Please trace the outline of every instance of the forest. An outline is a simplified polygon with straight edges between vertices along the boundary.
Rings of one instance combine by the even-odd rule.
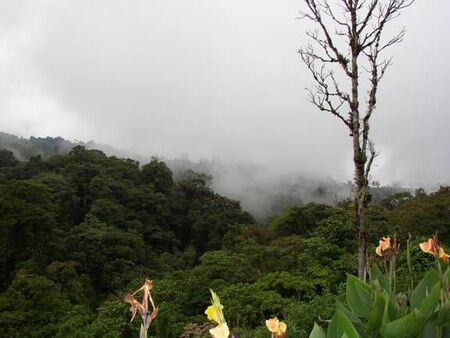
[[[357,231],[354,224],[353,202],[345,199],[334,205],[311,203],[288,207],[261,223],[240,207],[239,202],[217,194],[211,187],[212,176],[189,169],[176,179],[166,163],[156,157],[142,165],[134,160],[105,155],[102,151],[76,146],[69,153],[42,157],[38,154],[20,162],[10,150],[0,149],[0,337],[138,337],[140,324],[130,321],[129,305],[124,302],[124,294],[135,290],[148,278],[153,280],[153,297],[160,310],[148,335],[161,338],[190,337],[209,337],[208,331],[212,326],[205,317],[204,310],[210,303],[210,288],[220,295],[229,328],[238,338],[269,337],[264,320],[276,316],[287,323],[289,337],[308,337],[315,322],[322,324],[334,314],[336,301],[344,296],[347,273],[355,274],[357,269]],[[370,262],[377,262],[375,249],[381,237],[396,234],[402,244],[411,235],[410,265],[413,281],[418,282],[434,261],[422,253],[418,244],[437,232],[442,243],[450,243],[450,187],[442,187],[437,191],[428,193],[421,189],[393,194],[369,205],[367,217]],[[398,256],[398,290],[407,290],[410,281],[399,273],[407,269],[407,257],[403,249]]]

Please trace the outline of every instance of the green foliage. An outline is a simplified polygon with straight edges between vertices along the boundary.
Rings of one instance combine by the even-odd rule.
[[[12,152],[5,149],[0,148],[0,168],[10,167],[14,167],[18,162],[14,156]]]
[[[371,279],[367,284],[352,275],[347,276],[346,293],[346,301],[348,309],[339,304],[327,328],[327,337],[378,337],[383,338],[406,337],[444,337],[449,329],[448,322],[444,320],[447,315],[450,304],[448,296],[448,281],[449,269],[446,274],[440,275],[433,269],[429,270],[409,296],[409,301],[403,303],[401,295],[390,292],[393,286],[384,282],[389,278],[380,272],[379,268],[374,268]],[[319,328],[316,323],[309,337],[323,337],[325,331]]]
[[[311,203],[303,207],[290,207],[286,209],[276,218],[271,222],[270,226],[283,236],[294,234],[299,235],[309,235],[317,225],[321,221],[329,217],[332,213],[332,207],[315,203]]]
[[[70,303],[58,287],[51,281],[44,277],[29,272],[25,270],[21,270],[17,274],[15,278],[9,286],[5,293],[0,296],[0,333],[0,337],[24,337],[43,338],[55,336],[59,326],[62,321],[64,316],[71,308]]]
[[[343,301],[346,295],[346,274],[356,271],[356,234],[351,203],[343,203],[336,207],[317,204],[290,207],[266,224],[257,224],[250,214],[242,210],[239,203],[212,191],[210,175],[188,171],[176,179],[163,161],[155,158],[141,167],[136,161],[107,156],[99,150],[88,150],[83,147],[58,148],[57,141],[49,139],[33,139],[31,145],[20,148],[20,141],[9,140],[18,147],[13,156],[9,150],[0,150],[0,337],[137,337],[140,325],[129,322],[129,308],[122,300],[123,290],[134,290],[146,276],[154,280],[154,297],[161,310],[151,329],[151,336],[177,338],[181,335],[202,335],[207,329],[203,312],[209,303],[209,287],[219,291],[230,330],[241,338],[268,337],[264,320],[275,315],[287,322],[289,337],[307,337],[315,322],[333,318],[336,299]],[[391,202],[369,207],[367,222],[373,244],[388,232],[397,231],[403,240],[410,231],[414,236],[410,258],[415,289],[408,293],[411,284],[408,278],[399,277],[397,284],[418,313],[409,315],[415,326],[428,316],[423,332],[436,333],[436,327],[450,319],[450,306],[444,305],[438,314],[434,307],[438,290],[435,276],[427,276],[424,283],[417,283],[433,263],[419,251],[417,244],[437,228],[443,242],[449,242],[450,190],[442,187],[438,192],[427,195],[421,191],[394,204],[398,196],[392,196]],[[370,305],[361,309],[363,301],[350,300],[351,306],[338,305],[339,312],[333,324],[351,336],[351,326],[341,316],[346,317],[361,336],[368,324],[371,330],[394,332],[404,324],[395,320],[416,312],[409,308],[397,307],[388,283],[381,272],[373,270]],[[406,256],[398,257],[398,273],[407,270]],[[365,299],[365,293],[360,290],[349,298]],[[354,279],[349,285],[358,284]]]
[[[142,167],[142,182],[145,184],[149,184],[153,185],[156,191],[167,194],[171,191],[174,185],[172,172],[163,161],[159,160],[154,156],[150,162]]]

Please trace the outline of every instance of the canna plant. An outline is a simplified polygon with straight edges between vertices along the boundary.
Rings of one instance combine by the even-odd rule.
[[[229,329],[224,317],[223,312],[223,307],[218,296],[214,291],[210,289],[210,290],[212,296],[211,305],[204,311],[207,316],[208,320],[215,322],[217,326],[209,330],[212,338],[228,338],[230,334]]]
[[[285,338],[286,336],[287,326],[284,322],[278,321],[280,320],[276,317],[268,320],[266,320],[266,325],[269,331],[271,332],[272,336],[271,338]]]
[[[432,255],[436,262],[436,267],[429,270],[415,288],[411,278],[411,288],[407,294],[396,293],[395,286],[396,260],[399,253],[399,244],[396,236],[383,238],[376,249],[376,253],[385,269],[381,269],[376,263],[370,268],[369,280],[365,282],[352,275],[347,275],[346,291],[345,296],[346,304],[337,303],[335,315],[328,322],[327,330],[315,323],[309,338],[356,338],[360,337],[401,338],[435,338],[450,337],[450,303],[449,292],[450,270],[448,265],[449,257],[441,246],[436,235],[420,245],[422,251]],[[407,249],[408,266],[411,274],[411,268],[409,256],[409,239]]]
[[[132,314],[131,322],[133,321],[138,311],[141,318],[141,322],[140,333],[139,338],[147,338],[148,330],[152,322],[156,317],[158,313],[158,309],[155,305],[151,293],[151,289],[153,288],[153,284],[152,280],[146,279],[143,286],[136,291],[132,294],[127,293],[124,297],[124,301],[130,304],[130,311]],[[135,295],[140,292],[144,294],[141,302],[135,299]],[[149,312],[149,305],[151,305],[153,311]]]

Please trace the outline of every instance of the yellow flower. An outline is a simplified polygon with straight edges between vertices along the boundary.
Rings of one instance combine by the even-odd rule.
[[[226,322],[223,313],[223,307],[217,294],[212,290],[210,290],[212,297],[212,304],[205,311],[206,316],[207,314],[208,319],[217,323],[218,325],[209,331],[213,338],[228,338],[230,333]]]
[[[439,258],[447,262],[449,262],[450,256],[445,252],[443,248],[440,248],[439,253]]]
[[[213,338],[228,338],[230,333],[229,329],[226,323],[222,323],[211,329],[209,331]]]
[[[389,237],[383,237],[379,242],[379,246],[375,249],[377,255],[382,257],[383,256],[383,252],[391,248],[391,238]]]
[[[211,305],[205,310],[205,314],[206,314],[209,320],[214,321],[218,324],[220,324],[225,323],[225,319],[223,313],[223,305],[222,305],[218,296],[213,290],[210,290],[212,297],[212,305]]]
[[[436,235],[433,235],[433,238],[428,239],[427,241],[422,243],[419,245],[422,251],[426,253],[432,254],[433,256],[438,257],[443,260],[447,262],[448,262],[450,257],[439,244],[439,241]]]
[[[218,324],[220,324],[220,320],[219,313],[217,309],[213,304],[206,309],[205,313],[207,316],[208,320],[214,321]],[[221,311],[223,308],[223,306],[221,306],[220,309]]]
[[[266,325],[269,331],[276,335],[276,337],[284,337],[287,329],[287,325],[283,322],[280,322],[277,317],[265,321],[267,322],[266,323]]]

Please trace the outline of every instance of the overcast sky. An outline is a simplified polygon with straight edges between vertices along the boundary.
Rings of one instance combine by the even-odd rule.
[[[302,0],[154,0],[138,1],[100,0],[42,1],[0,0],[0,130],[22,136],[56,136],[86,141],[91,139],[142,154],[175,157],[185,153],[193,159],[214,157],[227,161],[248,161],[264,164],[274,172],[316,172],[342,180],[352,179],[351,140],[341,123],[310,105],[304,88],[313,83],[296,51],[307,42],[304,33],[308,23],[296,19]],[[394,64],[382,82],[378,104],[373,120],[373,138],[380,153],[372,177],[386,183],[397,181],[419,184],[450,183],[449,128],[450,56],[450,0],[417,0],[395,22],[395,28],[407,27],[406,40],[389,51],[394,57]]]

